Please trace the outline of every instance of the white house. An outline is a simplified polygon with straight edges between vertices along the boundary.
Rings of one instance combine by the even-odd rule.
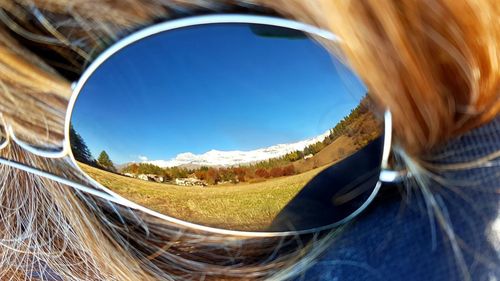
[[[153,181],[161,183],[164,181],[164,177],[153,174],[148,174],[147,176],[150,181]]]
[[[313,157],[313,154],[307,154],[309,155],[305,155],[303,159],[305,160],[309,159]]]
[[[162,183],[164,181],[164,177],[156,175],[157,174],[141,174],[137,175],[137,178],[146,181],[152,181]]]
[[[203,181],[196,178],[177,178],[175,179],[175,183],[176,185],[185,186],[207,186],[207,184]]]

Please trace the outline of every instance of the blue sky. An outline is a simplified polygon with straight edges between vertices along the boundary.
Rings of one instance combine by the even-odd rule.
[[[220,24],[186,28],[153,36],[127,47],[110,58],[90,77],[76,101],[72,117],[73,126],[86,142],[95,158],[104,149],[116,164],[139,160],[139,156],[146,156],[149,160],[170,159],[182,152],[203,153],[212,149],[223,150],[250,150],[269,146],[280,143],[290,143],[319,135],[332,127],[356,105],[365,92],[363,86],[338,63],[319,45],[306,38],[265,37],[257,35],[245,24]]]

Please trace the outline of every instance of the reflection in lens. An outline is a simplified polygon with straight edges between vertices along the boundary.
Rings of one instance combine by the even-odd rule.
[[[80,92],[71,117],[70,138],[73,156],[83,171],[98,182],[129,200],[164,214],[190,222],[226,229],[255,231],[305,229],[331,224],[360,205],[373,188],[373,177],[368,177],[359,184],[351,184],[357,175],[370,174],[377,175],[381,155],[380,123],[370,112],[370,103],[364,87],[348,69],[330,56],[328,52],[313,40],[294,30],[251,24],[212,24],[173,30],[148,37],[124,48],[110,57],[91,75]],[[320,197],[329,199],[319,208],[314,207]],[[329,207],[338,215],[324,216]]]

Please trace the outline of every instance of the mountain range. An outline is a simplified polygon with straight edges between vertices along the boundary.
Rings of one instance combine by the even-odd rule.
[[[163,168],[172,167],[197,168],[202,166],[219,167],[227,167],[250,164],[273,158],[279,157],[294,151],[300,151],[310,145],[324,140],[331,132],[328,131],[316,137],[292,143],[275,145],[264,148],[246,151],[235,150],[231,151],[211,150],[202,154],[194,154],[190,152],[181,153],[169,160],[155,160],[141,161],[141,163],[149,163]]]

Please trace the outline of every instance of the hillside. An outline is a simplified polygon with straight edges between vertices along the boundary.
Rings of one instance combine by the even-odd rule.
[[[380,135],[381,129],[379,123],[372,114],[367,112],[358,117],[348,128],[346,134],[339,137],[310,158],[308,159],[303,159],[293,162],[295,170],[300,173],[311,170],[318,167],[334,163],[352,154]]]
[[[227,184],[222,186],[200,187],[186,187],[145,181],[114,174],[80,163],[80,167],[89,175],[113,191],[132,201],[164,214],[187,221],[220,228],[243,230],[261,230],[269,226],[274,218],[289,201],[302,189],[305,184],[325,167],[321,167],[298,175],[278,178],[256,183],[242,183],[235,185]]]

